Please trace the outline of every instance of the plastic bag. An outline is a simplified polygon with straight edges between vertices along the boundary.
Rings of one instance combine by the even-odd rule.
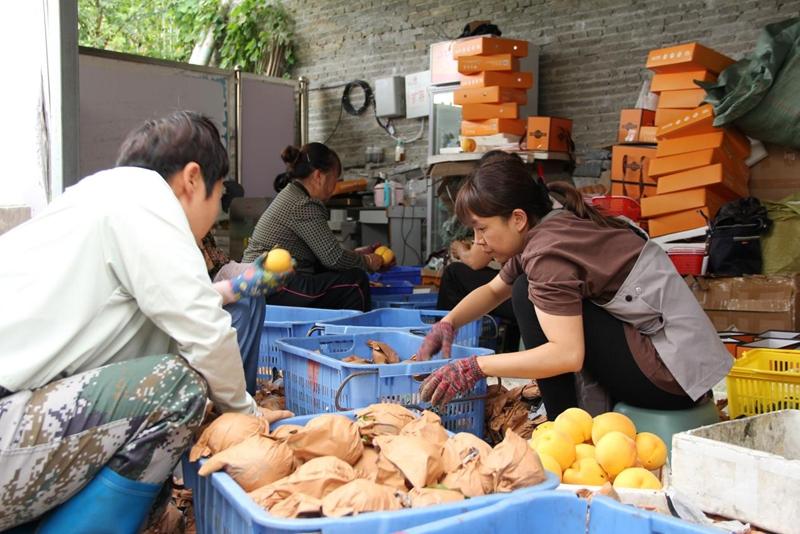
[[[779,202],[763,201],[773,222],[772,228],[763,239],[763,274],[796,273],[800,271],[800,222],[800,192],[786,198]]]
[[[747,135],[760,140],[796,148],[800,147],[800,103],[800,18],[794,18],[766,26],[759,36],[754,52],[748,57],[725,69],[719,76],[717,82],[698,82],[708,92],[704,101],[713,105],[715,117],[714,126],[722,127],[733,123]]]

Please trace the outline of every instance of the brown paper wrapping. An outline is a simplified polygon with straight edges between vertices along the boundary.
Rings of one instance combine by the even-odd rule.
[[[253,415],[230,412],[220,415],[204,430],[190,452],[189,459],[193,462],[199,459],[222,451],[252,436],[269,434],[269,424],[265,419]]]
[[[375,482],[378,478],[379,470],[378,466],[379,456],[378,452],[373,447],[364,447],[362,456],[353,467],[356,477],[366,479]]]
[[[450,473],[459,469],[463,464],[466,457],[471,454],[473,449],[477,451],[479,459],[482,460],[486,458],[492,450],[491,446],[473,434],[467,433],[458,433],[448,439],[444,446],[442,457],[445,472]]]
[[[480,472],[491,480],[491,487],[484,487],[485,493],[496,492],[508,492],[540,483],[546,479],[546,474],[537,453],[531,449],[526,441],[511,430],[507,430],[504,440],[494,448],[490,454],[483,460]]]
[[[427,488],[413,488],[408,494],[410,499],[412,508],[416,508],[441,504],[460,501],[464,500],[464,495],[459,492],[445,489]]]
[[[286,442],[300,460],[307,461],[312,458],[329,455],[336,456],[351,465],[355,464],[361,456],[363,451],[363,446],[357,425],[346,417],[333,414],[319,415],[310,421],[300,430],[286,438]]]
[[[269,435],[269,437],[275,440],[280,441],[284,441],[291,435],[304,428],[303,426],[291,424],[285,424],[278,427],[272,431]]]
[[[246,491],[251,491],[280,479],[289,474],[293,468],[293,452],[283,443],[279,443],[262,436],[253,436],[212,456],[199,469],[199,476],[207,476],[216,471],[223,470],[227,473]]]
[[[405,425],[400,432],[401,435],[416,436],[439,447],[443,447],[449,438],[448,433],[442,425],[440,417],[432,412],[426,410],[422,412],[421,416]]]
[[[423,487],[437,483],[444,472],[441,459],[442,448],[434,443],[430,443],[419,437],[400,435],[396,436],[384,435],[375,438],[375,443],[380,452],[381,456],[393,464],[404,476],[407,481],[414,487]]]
[[[297,518],[320,517],[322,509],[322,500],[300,493],[295,493],[276,504],[269,509],[270,514],[278,517],[289,518]]]
[[[356,423],[362,436],[370,441],[375,437],[381,435],[397,435],[408,424],[416,419],[415,414],[404,407],[396,404],[384,403],[378,403],[356,411]]]
[[[366,512],[398,510],[402,508],[401,501],[396,494],[396,489],[362,479],[357,479],[340,487],[329,494],[322,500],[322,512],[325,517],[341,517],[355,515]]]
[[[353,468],[342,460],[333,456],[324,456],[312,459],[298,468],[294,473],[270,484],[257,489],[249,493],[255,502],[269,510],[276,504],[291,495],[298,492],[321,500],[326,495],[337,488],[355,479],[355,474]]]

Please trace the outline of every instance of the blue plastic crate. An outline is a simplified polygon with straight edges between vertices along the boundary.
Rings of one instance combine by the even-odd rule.
[[[273,367],[283,371],[283,366],[280,349],[276,345],[277,340],[284,337],[297,337],[306,336],[315,323],[321,320],[328,320],[356,316],[363,312],[354,310],[309,308],[267,305],[265,319],[263,326],[259,352],[258,379],[266,379],[271,376]]]
[[[595,496],[590,503],[571,492],[553,491],[544,491],[539,493],[516,496],[493,505],[481,508],[465,514],[451,517],[404,530],[404,534],[493,534],[500,532],[541,532],[565,534],[599,534],[614,533],[637,534],[680,534],[721,533],[719,529],[703,527],[674,518],[625,505],[603,496]]]
[[[421,266],[395,266],[385,271],[377,272],[370,275],[370,280],[380,282],[389,285],[393,285],[402,282],[407,282],[413,285],[421,285]]]
[[[438,293],[432,292],[430,293],[416,293],[404,295],[372,295],[372,307],[376,309],[381,308],[392,308],[415,309],[436,310]]]
[[[424,336],[431,328],[433,324],[446,316],[450,312],[442,310],[428,310],[389,308],[382,308],[351,317],[321,321],[317,323],[327,335],[369,332],[381,330],[396,330],[405,331]],[[458,329],[454,342],[461,345],[473,347],[478,347],[482,324],[482,319],[478,319],[467,324]]]
[[[405,332],[384,330],[366,333],[283,339],[277,342],[283,353],[286,408],[298,415],[316,414],[364,407],[377,402],[388,402],[428,408],[429,404],[421,402],[418,393],[421,382],[413,377],[427,374],[449,362],[441,358],[424,362],[404,363],[419,350],[423,338]],[[483,436],[486,382],[482,379],[463,401],[449,403],[440,414],[445,427],[452,432],[470,432],[479,436]],[[367,359],[371,358],[371,349],[365,344],[369,339],[388,343],[404,362],[390,365],[364,365],[342,362],[341,359],[353,354]],[[493,354],[492,350],[453,345],[451,358],[463,358],[468,356]]]
[[[399,281],[388,285],[376,286],[370,285],[370,292],[371,296],[383,296],[390,295],[394,296],[401,295],[409,295],[413,293],[414,288],[414,284],[407,281]]]
[[[330,534],[353,534],[357,533],[388,534],[445,518],[460,515],[483,507],[490,506],[509,498],[528,496],[555,488],[559,482],[555,475],[547,472],[547,480],[539,485],[509,493],[494,494],[436,506],[390,512],[365,513],[354,517],[336,518],[288,519],[274,517],[254,502],[247,494],[230,476],[223,472],[217,472],[208,477],[197,476],[198,467],[206,460],[191,463],[185,454],[183,460],[184,482],[193,492],[193,502],[198,534],[279,534],[295,532]],[[275,429],[283,424],[304,424],[314,416],[289,418],[274,424]],[[355,413],[349,412],[341,414],[353,418]]]

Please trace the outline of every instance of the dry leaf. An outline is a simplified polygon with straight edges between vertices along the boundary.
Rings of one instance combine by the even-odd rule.
[[[441,459],[442,448],[434,443],[430,443],[419,437],[401,435],[395,436],[386,435],[375,438],[375,443],[380,452],[380,456],[390,461],[404,476],[407,481],[414,487],[423,487],[437,483],[444,472]]]
[[[492,481],[484,489],[486,493],[499,492],[507,492],[541,483],[547,478],[537,453],[530,449],[528,442],[509,429],[504,440],[493,449],[482,462],[480,469],[482,474]]]
[[[196,444],[191,448],[189,460],[193,462],[199,459],[222,451],[252,436],[269,434],[269,424],[265,419],[253,415],[230,412],[221,415],[214,420],[202,433]]]
[[[395,350],[387,344],[382,342],[372,340],[368,340],[366,343],[369,348],[372,349],[372,361],[376,364],[390,364],[399,363],[400,359]]]
[[[286,518],[299,518],[320,517],[322,509],[322,501],[314,497],[303,494],[298,492],[291,495],[273,506],[269,509],[269,513],[274,516]]]
[[[331,414],[325,414],[314,418],[310,421],[300,430],[286,438],[286,442],[300,460],[307,461],[312,458],[330,455],[338,457],[351,465],[355,464],[362,455],[363,447],[358,427],[353,421],[341,415]]]
[[[446,489],[428,488],[413,488],[408,495],[410,499],[412,508],[416,508],[460,501],[464,500],[464,496],[460,492]]]
[[[253,436],[212,456],[201,466],[199,472],[199,476],[207,476],[216,471],[223,470],[227,473],[246,491],[251,491],[289,475],[293,466],[293,454],[290,448],[283,443],[279,443],[262,436]]]
[[[322,500],[322,507],[323,515],[327,517],[341,517],[355,515],[366,512],[398,510],[402,508],[401,502],[393,488],[362,479],[356,479],[332,492]]]
[[[377,403],[356,411],[356,424],[358,425],[361,436],[370,441],[375,437],[381,435],[397,435],[409,423],[416,419],[415,414],[404,407],[397,404],[385,403]]]
[[[426,410],[422,412],[421,416],[406,424],[399,433],[402,435],[417,436],[428,442],[442,448],[449,438],[446,429],[442,426],[440,417],[432,412]]]

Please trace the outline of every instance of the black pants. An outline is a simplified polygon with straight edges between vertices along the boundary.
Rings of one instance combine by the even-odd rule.
[[[485,268],[478,270],[474,270],[462,262],[452,262],[443,271],[437,302],[437,309],[444,310],[451,310],[472,291],[489,282],[498,275],[498,271],[490,268]],[[506,333],[504,342],[502,347],[498,347],[498,351],[507,352],[516,351],[519,343],[519,330],[517,326],[511,299],[510,298],[489,313],[506,321]]]
[[[365,271],[357,268],[338,272],[326,272],[315,274],[307,274],[297,273],[291,278],[282,291],[267,298],[266,303],[272,305],[333,309],[351,309],[363,311],[369,311],[371,307],[371,300],[369,286],[369,279]]]
[[[624,332],[623,322],[592,302],[583,300],[583,322],[585,345],[584,366],[606,390],[615,402],[621,401],[631,405],[649,409],[671,410],[691,407],[695,404],[690,397],[671,394],[659,388],[644,375],[631,354]],[[528,294],[528,280],[522,275],[514,284],[512,301],[525,347],[531,349],[547,342]],[[578,406],[573,372],[537,380],[547,411],[548,419],[552,420],[566,408]]]

